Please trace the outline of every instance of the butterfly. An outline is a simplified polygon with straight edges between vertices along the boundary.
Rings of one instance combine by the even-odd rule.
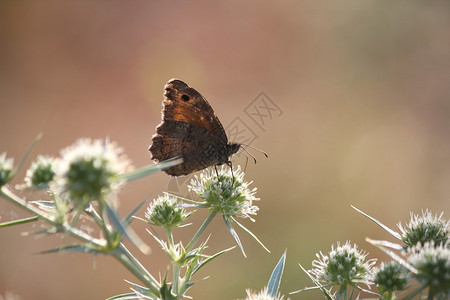
[[[241,144],[229,142],[224,129],[220,121],[207,101],[200,93],[179,79],[170,79],[165,86],[161,123],[156,127],[156,133],[152,137],[152,144],[149,148],[153,160],[158,162],[177,157],[183,157],[183,162],[177,165],[164,170],[168,174],[172,176],[177,176],[186,175],[201,170],[210,166],[226,164],[232,167],[230,157],[240,149]]]

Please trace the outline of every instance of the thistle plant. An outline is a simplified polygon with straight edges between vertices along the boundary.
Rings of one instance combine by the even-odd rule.
[[[256,191],[251,182],[246,181],[240,167],[232,170],[226,166],[204,170],[193,178],[188,187],[200,199],[187,199],[165,193],[148,203],[145,199],[123,218],[118,214],[119,192],[127,182],[139,179],[182,162],[179,158],[136,169],[118,145],[108,140],[81,139],[61,151],[59,157],[39,155],[29,168],[22,184],[16,185],[16,189],[26,189],[28,194],[44,190],[48,196],[46,200],[27,201],[16,194],[10,183],[24,163],[38,138],[15,167],[14,160],[5,153],[0,154],[0,196],[29,213],[31,217],[0,224],[0,228],[32,222],[43,222],[46,226],[32,234],[44,235],[61,234],[73,237],[78,242],[46,250],[41,253],[74,252],[109,255],[114,258],[135,276],[139,282],[129,284],[131,291],[108,299],[168,299],[173,300],[187,298],[190,288],[196,284],[195,274],[203,267],[235,247],[210,254],[206,251],[209,240],[204,234],[206,228],[216,216],[221,216],[228,230],[244,256],[245,252],[235,227],[239,228],[252,236],[264,249],[268,250],[251,231],[241,224],[241,219],[253,221],[258,211]],[[400,299],[450,299],[450,221],[444,218],[442,214],[432,214],[428,209],[417,215],[412,213],[410,221],[398,224],[399,232],[389,228],[376,219],[355,208],[360,213],[374,222],[393,236],[398,242],[367,240],[390,256],[392,260],[382,263],[376,268],[376,259],[368,258],[368,253],[347,242],[343,244],[337,243],[325,254],[318,252],[310,270],[300,266],[315,285],[291,293],[317,289],[329,300],[360,299],[366,296],[389,300]],[[131,227],[135,219],[148,225],[146,237],[154,240],[168,258],[168,272],[158,281],[122,242],[127,238],[140,252],[149,253],[149,246]],[[258,291],[247,290],[246,300],[280,300],[285,298],[278,292],[287,254],[283,254],[265,287]],[[205,208],[209,213],[188,241],[175,240],[173,232],[185,226],[191,215]],[[82,217],[91,221],[96,230],[87,230],[77,222]],[[157,234],[157,226],[163,231],[163,235]],[[146,205],[145,212],[139,212]]]
[[[286,251],[284,253],[275,267],[269,279],[267,286],[260,291],[253,291],[249,289],[246,290],[247,296],[244,300],[283,300],[284,296],[279,293],[279,289],[281,281],[282,276],[284,269],[286,257]]]
[[[411,219],[406,225],[398,224],[401,234],[389,228],[376,219],[353,207],[357,211],[377,224],[401,242],[401,244],[385,241],[367,240],[390,256],[392,261],[381,263],[380,267],[374,267],[376,260],[372,259],[366,260],[367,253],[358,250],[356,245],[352,246],[348,242],[342,246],[338,243],[336,247],[332,246],[331,251],[326,255],[320,252],[316,255],[318,259],[312,262],[313,269],[307,270],[300,265],[301,269],[308,275],[315,285],[314,287],[307,287],[291,293],[292,294],[314,289],[320,290],[326,299],[332,300],[345,299],[361,299],[361,293],[375,295],[379,299],[393,300],[398,299],[436,299],[441,300],[450,298],[450,263],[449,220],[443,219],[443,213],[434,215],[428,210],[422,211],[421,215],[411,214]],[[361,284],[368,287],[362,289]],[[337,285],[338,290],[332,290]],[[424,298],[423,294],[427,294]]]
[[[373,271],[374,275],[374,283],[378,288],[381,294],[383,299],[392,299],[396,291],[401,291],[407,288],[408,280],[408,270],[400,264],[395,261],[391,261],[386,263],[382,263],[381,266]]]
[[[49,156],[38,155],[37,159],[32,163],[30,168],[26,171],[25,183],[24,187],[39,189],[45,189],[49,187],[49,183],[52,182],[55,176],[55,159]]]
[[[1,154],[0,155],[0,186],[2,186],[9,182],[11,180],[13,169],[13,163],[14,159],[12,158],[7,158],[6,156],[6,152]]]
[[[371,279],[373,266],[376,262],[376,259],[371,259],[365,260],[368,254],[359,250],[356,244],[352,246],[348,240],[344,245],[337,244],[337,246],[332,245],[331,251],[326,255],[321,252],[316,254],[317,259],[312,262],[313,268],[307,271],[314,282],[317,286],[328,297],[332,297],[332,287],[338,286],[338,292],[335,299],[346,299],[351,298],[355,291],[361,291],[370,292],[359,285],[365,285],[369,286],[373,283]],[[306,289],[293,292],[297,293]]]
[[[408,263],[418,271],[413,273],[414,278],[416,278],[421,286],[429,288],[429,294],[428,298],[445,299],[450,299],[450,249],[448,244],[440,244],[436,246],[433,242],[426,242],[424,245],[418,244],[414,247],[410,249],[410,255],[407,259]]]
[[[196,241],[197,237],[217,214],[221,214],[226,225],[230,233],[233,237],[241,250],[244,256],[246,256],[244,249],[237,234],[232,225],[233,223],[237,225],[252,236],[263,248],[270,252],[259,240],[254,234],[237,221],[236,217],[247,218],[254,221],[251,215],[256,215],[259,208],[252,203],[260,200],[255,196],[256,188],[250,189],[249,186],[252,183],[243,181],[244,174],[239,167],[232,172],[230,169],[223,166],[218,170],[205,170],[199,176],[195,176],[188,187],[191,191],[195,192],[204,202],[198,202],[190,201],[196,208],[205,208],[209,209],[210,213],[204,224],[192,241]]]
[[[34,201],[27,201],[18,196],[9,184],[28,156],[36,141],[16,167],[13,166],[13,158],[6,157],[6,153],[0,154],[0,196],[31,214],[32,217],[1,224],[0,227],[5,227],[39,221],[46,223],[45,229],[32,233],[42,235],[61,234],[73,236],[79,242],[43,251],[42,253],[75,252],[110,255],[137,277],[138,283],[130,283],[132,292],[115,296],[109,299],[181,299],[187,297],[188,290],[197,282],[192,279],[196,272],[215,259],[233,248],[228,248],[211,255],[206,254],[208,238],[203,238],[203,233],[210,222],[216,215],[221,214],[226,225],[244,254],[243,247],[232,225],[236,224],[249,233],[259,242],[255,236],[234,218],[239,217],[252,220],[259,208],[252,203],[260,199],[255,197],[256,188],[249,189],[251,183],[244,181],[244,174],[239,168],[234,171],[234,178],[230,170],[221,167],[218,173],[206,170],[191,181],[190,188],[197,193],[202,201],[186,199],[165,193],[154,200],[148,205],[143,217],[139,217],[139,210],[147,201],[143,201],[123,219],[118,215],[119,191],[127,182],[138,179],[182,162],[180,158],[159,163],[135,170],[123,150],[115,143],[108,140],[93,140],[85,138],[62,150],[59,157],[54,157],[39,155],[26,172],[24,183],[15,186],[19,189],[26,189],[31,192],[45,189],[50,199]],[[142,252],[149,253],[149,247],[130,226],[135,218],[149,225],[147,230],[149,237],[155,240],[168,257],[171,273],[167,273],[161,281],[156,279],[122,242],[127,238]],[[182,241],[174,241],[173,231],[185,226],[187,220],[197,209],[209,209],[209,215],[185,247]],[[99,230],[87,231],[77,223],[81,216],[90,220]],[[154,227],[162,227],[166,234],[165,238],[155,234]]]
[[[449,239],[450,227],[450,220],[443,219],[443,213],[434,215],[426,209],[421,215],[416,215],[412,213],[411,214],[410,222],[406,225],[398,224],[398,226],[401,231],[401,240],[405,243],[406,247],[414,247],[419,243],[423,245],[428,242],[432,242],[436,245],[446,244]]]

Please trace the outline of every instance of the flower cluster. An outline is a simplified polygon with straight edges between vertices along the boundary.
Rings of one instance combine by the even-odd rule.
[[[416,277],[420,282],[429,287],[430,293],[438,299],[450,299],[450,250],[448,245],[442,245],[442,244],[435,246],[433,242],[423,244],[425,245],[423,246],[419,244],[411,249],[410,250],[411,255],[409,256],[408,261],[417,271]]]
[[[73,145],[66,148],[61,151],[61,158],[57,160],[54,183],[51,185],[52,191],[60,195],[66,195],[72,201],[79,202],[82,206],[93,200],[102,200],[106,194],[117,191],[119,187],[123,182],[116,177],[130,168],[130,161],[122,154],[123,150],[114,143],[108,141],[84,139],[80,139]]]
[[[145,214],[146,218],[150,221],[150,223],[157,226],[161,226],[167,228],[172,228],[177,227],[183,222],[184,222],[189,215],[179,204],[176,197],[172,196],[168,194],[163,195],[154,200],[149,206]]]
[[[226,218],[235,216],[251,218],[250,215],[256,215],[259,208],[253,205],[253,201],[257,201],[260,199],[255,196],[257,188],[249,189],[249,185],[253,182],[246,182],[243,180],[244,174],[239,167],[232,172],[230,168],[223,166],[217,172],[213,169],[205,170],[198,176],[196,175],[188,187],[190,191],[194,191],[199,197],[205,201],[205,205],[211,209],[219,212]]]
[[[395,261],[391,261],[387,263],[382,263],[380,267],[374,271],[374,282],[381,292],[392,292],[405,289],[408,282],[408,270]]]
[[[13,167],[13,158],[6,158],[6,154],[5,152],[0,155],[0,187],[8,183],[11,178],[12,171]]]
[[[25,180],[25,186],[29,187],[40,188],[47,188],[49,183],[54,179],[55,173],[55,169],[54,158],[47,156],[43,156],[39,155],[36,161],[32,163],[30,168],[27,170]]]
[[[413,247],[419,243],[423,245],[428,242],[433,241],[435,245],[444,244],[448,241],[450,230],[450,221],[442,218],[443,214],[433,216],[429,210],[422,211],[422,215],[415,215],[411,212],[411,221],[404,227],[400,222],[398,226],[401,231],[401,240],[409,247]]]
[[[340,286],[352,285],[358,283],[364,283],[368,284],[371,282],[372,266],[376,263],[376,259],[370,259],[365,261],[367,254],[358,250],[356,244],[352,247],[348,241],[342,246],[338,243],[336,247],[332,246],[331,252],[327,255],[322,254],[322,252],[316,254],[318,260],[314,260],[312,264],[314,268],[308,271],[319,281],[334,285],[342,285]]]
[[[248,289],[247,291],[246,289],[247,297],[243,300],[282,300],[285,298],[284,297],[279,295],[275,296],[275,297],[269,294],[268,291],[267,287],[262,290],[263,291],[258,292],[254,292]],[[289,300],[289,299],[290,298],[286,299]]]

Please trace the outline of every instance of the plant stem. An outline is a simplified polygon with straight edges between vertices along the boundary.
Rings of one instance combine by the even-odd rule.
[[[42,220],[56,227],[59,231],[63,231],[68,234],[95,247],[103,250],[106,246],[106,241],[102,239],[98,239],[94,238],[80,230],[67,224],[62,224],[54,220],[54,217],[30,204],[13,193],[3,185],[0,190],[0,195],[12,203],[20,207],[26,211],[38,217]],[[159,283],[153,277],[127,249],[121,242],[114,250],[106,252],[113,256],[133,274],[156,295],[159,295]],[[101,220],[96,220],[97,224]],[[100,215],[96,215],[97,219],[99,216]]]
[[[50,215],[46,213],[17,196],[4,186],[0,190],[0,195],[14,204],[18,206],[32,214],[38,216],[42,220],[56,227],[59,231],[63,231],[68,234],[80,240],[85,242],[90,243],[96,247],[101,248],[105,247],[105,241],[101,239],[97,239],[92,237],[84,232],[67,224],[62,224],[58,222]]]
[[[169,250],[170,260],[171,261],[173,266],[172,287],[172,292],[177,295],[178,295],[179,276],[180,274],[180,267],[178,263],[178,258],[179,260],[178,254],[175,248],[172,230],[173,229],[165,227],[165,229],[167,237]]]
[[[192,239],[189,243],[186,249],[186,252],[189,252],[195,245],[201,235],[206,228],[212,220],[217,214],[217,211],[214,210],[210,212],[210,213],[206,219],[200,227]]]
[[[159,296],[160,290],[160,286],[156,279],[145,269],[142,265],[129,251],[121,242],[117,248],[110,252],[117,260],[121,263],[133,274],[146,286],[154,293]]]
[[[173,293],[178,296],[179,290],[178,285],[179,287],[180,271],[180,267],[178,263],[174,263],[173,266],[173,274],[172,291]]]

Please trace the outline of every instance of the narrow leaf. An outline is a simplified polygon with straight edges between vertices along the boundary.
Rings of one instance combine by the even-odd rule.
[[[227,249],[225,249],[217,253],[201,262],[198,266],[195,267],[192,273],[193,276],[197,271],[198,271],[204,266],[208,263],[212,261],[212,260],[229,251],[235,248],[235,246],[234,246]]]
[[[99,254],[100,252],[92,248],[92,247],[81,244],[77,244],[79,245],[70,245],[52,249],[40,252],[40,254],[56,253],[63,252],[75,252],[88,253]]]
[[[183,162],[183,159],[179,157],[175,157],[177,158],[172,158],[156,164],[149,165],[145,167],[139,169],[119,176],[127,181],[131,181],[136,180],[156,172],[164,170],[171,167],[179,164]]]
[[[39,207],[40,209],[45,211],[47,212],[51,212],[55,210],[56,208],[55,203],[54,201],[50,201],[41,200],[37,201],[33,201],[29,202],[32,203]]]
[[[42,133],[40,133],[33,141],[32,143],[23,157],[16,167],[12,172],[11,176],[15,176],[13,175],[16,174],[16,173],[22,166],[30,154],[32,150],[40,139],[41,139],[42,135]]]
[[[327,287],[323,285],[318,281],[300,264],[299,265],[300,267],[307,275],[313,282],[319,290],[323,293],[327,300],[332,300],[334,299],[330,292],[324,287]],[[296,291],[289,293],[291,294],[298,293],[302,291],[314,289],[314,287],[309,287]],[[327,286],[331,286],[331,283],[330,285]]]
[[[230,222],[224,216],[224,220],[227,227],[230,233],[235,240],[238,245],[238,246],[241,250],[242,254],[243,252],[244,257],[246,257],[246,255],[240,240],[236,232],[233,227],[232,227]]]
[[[39,218],[38,216],[34,216],[34,217],[25,218],[23,219],[17,220],[1,223],[0,224],[0,228],[5,227],[13,226],[15,225],[24,224],[32,222],[39,220]]]
[[[148,198],[147,198],[139,204],[136,208],[132,210],[124,220],[125,227],[126,226],[128,226],[131,222],[134,215],[148,200]]]
[[[140,297],[135,294],[137,293],[130,293],[126,294],[123,294],[114,296],[106,299],[107,300],[131,300],[140,299]]]
[[[385,241],[379,241],[366,238],[366,241],[376,246],[404,267],[415,274],[417,274],[418,270],[408,263],[402,258],[392,251],[388,249],[383,245],[385,245]]]
[[[115,227],[122,235],[126,237],[142,252],[146,254],[150,253],[150,248],[145,244],[131,228],[126,228],[114,210],[107,204],[105,206],[109,217],[111,221]]]
[[[264,248],[267,252],[271,253],[270,251],[253,233],[241,224],[236,220],[233,217],[232,219],[234,223],[235,223],[250,235]]]
[[[143,286],[142,286],[129,282],[132,287],[134,291],[142,295],[151,295],[152,293],[149,289]]]
[[[351,206],[351,207],[374,222],[396,238],[400,240],[401,240],[401,235],[397,232],[391,229],[382,223],[378,220],[372,217],[358,209],[352,205]]]
[[[286,254],[286,250],[273,270],[267,285],[268,290],[267,291],[269,295],[275,298],[276,298],[277,295],[279,290],[281,280],[284,269]]]

